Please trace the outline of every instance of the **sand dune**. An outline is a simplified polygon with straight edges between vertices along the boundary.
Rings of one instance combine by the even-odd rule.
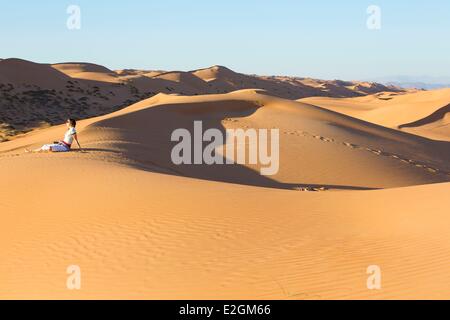
[[[140,92],[134,83],[120,80],[116,74],[103,67],[90,64],[61,64],[55,65],[39,64],[17,59],[7,59],[0,62],[0,142],[11,139],[20,134],[34,129],[62,123],[64,119],[70,116],[81,119],[108,113],[115,111],[135,102],[155,94],[155,92]],[[145,78],[149,81],[153,80]]]
[[[55,64],[51,65],[51,67],[75,79],[79,79],[90,80],[96,81],[117,83],[119,82],[118,75],[113,71],[105,67],[99,65],[84,63],[63,63],[61,64]]]
[[[169,72],[165,73],[158,74],[153,76],[154,78],[163,79],[182,84],[193,88],[197,94],[204,93],[208,93],[207,85],[205,81],[194,75],[188,72]]]
[[[300,101],[325,108],[384,126],[392,128],[401,129],[408,132],[438,140],[449,141],[450,133],[450,125],[448,117],[448,106],[450,103],[450,89],[440,89],[439,90],[412,92],[414,93],[381,93],[362,97],[347,99],[339,99],[314,97],[302,99]]]
[[[401,89],[396,87],[388,87],[380,84],[363,82],[358,82],[334,80],[333,81],[294,77],[278,76],[262,76],[248,75],[237,73],[223,66],[214,66],[209,68],[196,70],[192,71],[193,74],[207,82],[216,93],[224,93],[244,89],[249,89],[256,88],[266,90],[270,95],[288,99],[297,99],[305,97],[317,96],[334,97],[355,97],[375,93],[387,91],[394,92],[405,92]]]
[[[83,132],[83,138],[89,147],[124,154],[126,160],[131,160],[143,167],[156,168],[163,171],[212,180],[288,188],[298,187],[304,184],[325,186],[330,189],[363,188],[386,188],[446,181],[450,170],[450,155],[447,143],[434,142],[364,122],[333,112],[305,104],[268,96],[251,90],[245,90],[228,94],[187,97],[160,94],[93,123]],[[174,144],[169,143],[171,133],[178,128],[191,128],[195,120],[203,120],[205,130],[209,128],[279,128],[281,136],[282,168],[272,181],[260,176],[256,166],[241,170],[227,169],[222,166],[178,166],[171,164],[170,152]],[[417,149],[424,150],[424,154],[417,154]],[[35,146],[46,141],[41,139]],[[25,143],[25,139],[16,143]],[[5,149],[8,144],[0,147]]]
[[[449,298],[450,278],[448,267],[450,244],[448,206],[445,201],[450,191],[450,156],[448,143],[434,141],[360,120],[312,105],[273,97],[260,90],[244,90],[232,93],[195,96],[158,95],[111,114],[81,121],[79,127],[81,141],[87,151],[62,154],[24,154],[23,150],[58,138],[65,128],[58,126],[30,133],[18,139],[0,144],[0,204],[2,215],[0,230],[0,298],[190,298],[296,299],[365,298]],[[193,120],[202,120],[206,128],[280,128],[280,172],[271,178],[259,175],[258,166],[243,165],[223,166],[174,166],[170,160],[170,134],[176,128],[192,128]],[[66,290],[66,267],[72,264],[79,265],[82,271],[82,291]],[[366,286],[368,265],[379,265],[383,273],[383,290],[369,291]],[[325,192],[302,192],[321,188]]]
[[[64,86],[64,82],[70,80],[70,77],[55,70],[47,65],[42,64],[38,64],[24,60],[18,59],[8,59],[0,61],[0,83],[5,84],[21,85],[45,87],[56,87],[60,88]]]
[[[91,73],[116,74],[114,73],[117,73],[103,66],[95,64],[89,63],[58,63],[60,64],[55,64],[51,65],[51,67],[68,75],[72,77],[76,76],[78,74],[86,72]]]
[[[79,62],[52,64],[41,64],[18,59],[0,60],[0,141],[12,139],[19,134],[38,128],[63,123],[69,115],[81,119],[110,113],[129,105],[160,93],[190,95],[227,93],[243,89],[264,89],[271,95],[291,99],[297,99],[310,96],[354,97],[389,90],[397,92],[403,90],[371,83],[362,85],[358,82],[330,81],[284,77],[266,77],[242,74],[220,66],[187,72],[175,71],[130,70],[132,69],[114,71],[99,65]]]

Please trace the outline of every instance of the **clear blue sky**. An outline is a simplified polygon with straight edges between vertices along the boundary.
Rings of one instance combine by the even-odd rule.
[[[0,21],[0,58],[17,57],[39,62],[87,61],[101,64],[114,69],[125,68],[188,70],[218,64],[246,73],[310,76],[321,78],[361,79],[394,75],[409,75],[450,76],[450,0],[444,0],[256,0],[136,0],[119,1],[109,0],[39,0],[1,0]],[[71,3],[81,7],[81,30],[69,31],[66,26],[68,15],[65,10]],[[381,8],[381,30],[369,30],[366,25],[367,17],[366,8],[373,3]]]

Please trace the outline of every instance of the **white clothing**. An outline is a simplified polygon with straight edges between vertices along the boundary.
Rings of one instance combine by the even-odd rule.
[[[74,135],[78,134],[77,133],[75,128],[73,127],[71,127],[66,131],[65,136],[63,141],[69,145],[69,146],[72,145],[74,139]]]
[[[41,150],[46,151],[50,151],[50,149],[54,152],[66,152],[70,151],[70,148],[64,144],[62,143],[58,144],[47,144],[42,147]]]

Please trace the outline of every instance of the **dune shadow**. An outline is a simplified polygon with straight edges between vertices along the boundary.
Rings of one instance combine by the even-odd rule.
[[[426,125],[439,120],[443,119],[447,113],[450,113],[450,104],[447,105],[437,110],[428,116],[425,117],[416,121],[400,125],[398,129],[407,128],[422,126]]]
[[[84,147],[81,149],[71,149],[70,152],[73,153],[83,153],[98,152],[113,153],[118,154],[122,154],[123,152],[114,149],[108,148],[88,148]]]
[[[187,164],[175,165],[171,159],[172,148],[179,143],[171,141],[172,133],[177,129],[187,129],[194,140],[194,121],[202,121],[203,132],[209,129],[218,129],[226,138],[226,129],[221,122],[225,119],[246,117],[254,113],[261,106],[257,103],[248,101],[236,101],[225,100],[212,102],[202,102],[194,104],[169,104],[162,106],[157,106],[140,110],[116,117],[100,121],[86,128],[85,134],[93,133],[98,129],[113,129],[114,133],[120,135],[120,142],[112,143],[112,147],[102,149],[100,141],[95,148],[86,148],[85,151],[122,153],[135,164],[130,164],[137,169],[153,172],[163,172],[169,174],[197,179],[237,184],[280,189],[316,188],[344,190],[371,190],[371,188],[352,186],[306,184],[305,182],[291,183],[285,183],[277,181],[269,176],[261,175],[259,171],[239,164],[232,164],[228,165],[222,164]],[[200,142],[204,148],[211,142]],[[227,160],[222,155],[223,163]]]

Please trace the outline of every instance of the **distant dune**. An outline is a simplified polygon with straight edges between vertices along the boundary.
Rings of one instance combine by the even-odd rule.
[[[8,59],[0,61],[0,83],[4,84],[10,84],[16,86],[23,85],[21,86],[30,85],[46,88],[63,88],[66,81],[70,80],[69,76],[54,69],[47,65],[35,63],[18,59]]]
[[[450,158],[448,143],[433,141],[373,124],[315,106],[270,96],[259,90],[243,90],[226,94],[183,96],[160,94],[111,114],[81,121],[78,129],[85,151],[62,154],[23,154],[24,147],[33,148],[59,137],[65,131],[61,125],[28,134],[22,138],[0,144],[0,205],[3,213],[0,228],[0,249],[2,253],[0,268],[0,298],[63,298],[90,299],[94,298],[151,299],[339,299],[343,298],[370,299],[449,298],[448,254],[450,250],[450,220],[447,201],[450,185]],[[170,159],[170,133],[176,128],[192,128],[193,120],[202,120],[206,128],[280,128],[280,171],[275,177],[259,176],[257,165],[174,166]],[[66,268],[72,264],[79,265],[83,274],[82,291],[70,291],[65,288]],[[383,289],[372,291],[366,288],[367,266],[377,264],[383,270]]]
[[[99,65],[84,63],[67,63],[63,64],[55,64],[50,66],[72,78],[78,79],[99,81],[104,82],[110,82],[115,83],[119,82],[118,75],[113,71],[105,67]]]
[[[387,87],[372,83],[361,83],[282,77],[267,77],[253,76],[237,73],[227,68],[219,66],[188,72],[139,70],[122,70],[114,71],[99,65],[87,63],[78,63],[40,64],[18,59],[8,59],[0,61],[0,141],[8,140],[21,133],[34,129],[61,123],[70,116],[80,119],[109,113],[160,93],[191,95],[226,93],[243,89],[264,89],[271,95],[291,99],[297,99],[310,96],[353,97],[387,90],[400,91],[394,87]]]
[[[341,99],[314,97],[298,100],[300,101],[321,107],[384,126],[401,130],[433,139],[439,140],[450,141],[450,116],[449,112],[450,98],[450,88],[430,91],[422,91],[410,93],[381,93],[364,97],[348,99]]]
[[[253,76],[241,74],[220,66],[191,71],[112,70],[89,63],[38,64],[18,59],[0,60],[0,140],[0,211],[0,298],[11,299],[408,299],[450,299],[450,275],[448,267],[450,247],[450,221],[448,201],[450,190],[450,142],[449,121],[450,89],[431,91],[406,91],[369,82],[327,81],[303,78]],[[192,133],[194,121],[201,121],[204,129],[215,128],[224,134],[227,129],[280,129],[280,169],[274,176],[261,176],[259,164],[223,165],[175,165],[171,158],[171,134],[182,127]],[[62,138],[66,126],[60,125],[69,115],[79,120],[77,128],[83,149],[59,154],[33,154],[25,151]],[[80,266],[83,290],[67,290],[67,268],[70,264]],[[367,289],[367,267],[380,266],[382,274],[382,290]],[[253,142],[247,140],[236,147],[248,154]]]

